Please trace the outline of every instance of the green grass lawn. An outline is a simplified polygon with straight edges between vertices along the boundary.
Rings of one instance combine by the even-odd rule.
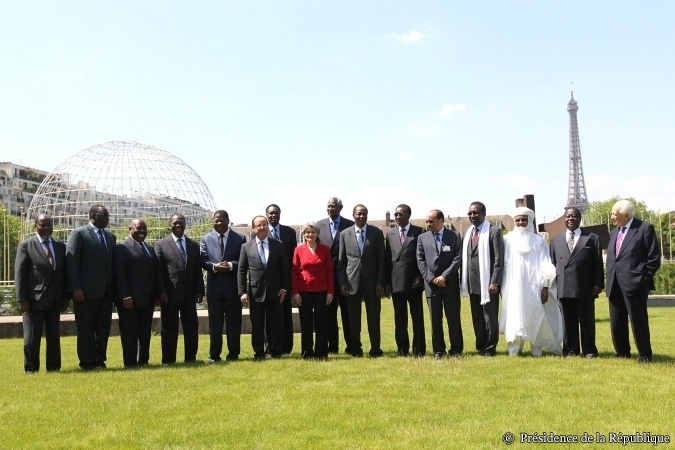
[[[383,299],[382,329],[385,357],[355,359],[341,354],[324,363],[300,360],[298,335],[293,356],[254,363],[248,335],[242,338],[243,360],[233,363],[160,366],[160,336],[152,336],[151,367],[138,370],[123,370],[119,337],[110,338],[108,371],[84,373],[78,369],[74,337],[62,338],[63,370],[59,373],[23,375],[21,339],[0,340],[0,374],[3,386],[0,401],[0,448],[255,448],[266,449],[289,448],[381,448],[385,449],[446,448],[506,448],[501,436],[511,431],[517,440],[509,449],[534,445],[519,443],[521,433],[552,433],[581,436],[584,432],[611,440],[610,433],[675,435],[675,352],[673,348],[675,308],[649,308],[655,362],[641,366],[634,360],[613,360],[606,298],[597,301],[597,343],[602,357],[592,360],[546,355],[542,358],[506,356],[505,342],[500,342],[498,357],[486,358],[476,355],[468,301],[462,303],[465,354],[461,359],[396,358],[393,334],[393,311],[390,300]],[[557,448],[619,448],[621,444],[549,444]],[[201,335],[198,359],[207,359],[208,336]],[[365,331],[362,337],[366,351],[369,347]],[[426,312],[428,348],[431,341]]]

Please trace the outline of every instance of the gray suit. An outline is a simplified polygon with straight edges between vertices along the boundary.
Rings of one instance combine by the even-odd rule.
[[[475,227],[471,227],[464,238],[469,240],[467,251],[467,281],[472,317],[473,326],[476,339],[476,348],[482,355],[495,356],[499,335],[498,316],[499,306],[499,293],[489,294],[490,301],[486,305],[481,305],[481,298],[482,292],[481,285],[479,243],[473,248],[470,237]],[[504,264],[504,245],[502,231],[498,226],[490,225],[488,237],[490,279],[488,284],[501,285],[502,275]]]
[[[325,218],[318,221],[317,225],[320,233],[319,238],[320,242],[330,247],[334,273],[334,278],[336,286],[334,295],[334,299],[328,307],[327,328],[328,349],[330,353],[338,353],[339,349],[339,333],[337,316],[338,306],[339,305],[343,331],[343,336],[346,344],[345,353],[351,353],[351,330],[349,326],[348,304],[347,297],[342,296],[340,290],[338,280],[339,252],[339,240],[340,232],[354,225],[352,220],[339,216],[338,227],[334,239],[331,232],[331,218]]]
[[[369,336],[371,345],[370,356],[379,356],[383,353],[381,347],[380,318],[381,306],[380,297],[376,295],[376,286],[385,287],[385,260],[384,239],[382,231],[376,227],[367,224],[365,234],[363,252],[358,248],[355,226],[348,228],[340,233],[338,280],[339,287],[346,287],[350,294],[348,298],[348,309],[351,334],[351,345],[352,355],[358,355],[363,353],[360,336],[361,328],[361,300],[365,300]]]
[[[459,282],[459,272],[461,265],[461,239],[455,231],[447,229],[442,229],[442,246],[439,252],[434,235],[430,230],[419,236],[417,247],[417,259],[420,272],[425,282],[425,290],[431,317],[433,351],[436,356],[442,356],[446,354],[442,320],[444,310],[448,325],[450,338],[450,354],[455,357],[463,352],[463,337],[460,318],[461,308]],[[433,279],[442,275],[446,280],[444,288],[432,284]]]
[[[156,242],[155,249],[158,258],[160,270],[160,279],[163,284],[163,290],[167,296],[168,302],[161,305],[161,322],[162,364],[175,363],[179,328],[179,315],[182,324],[184,339],[184,346],[185,362],[195,361],[198,349],[198,319],[195,305],[198,299],[204,296],[205,288],[201,266],[199,245],[183,234],[183,244],[187,258],[185,262],[171,233],[170,235]]]
[[[15,282],[16,298],[17,302],[24,301],[29,302],[30,312],[23,315],[24,349],[24,370],[34,372],[39,371],[40,363],[40,350],[43,326],[45,330],[46,346],[46,367],[48,371],[60,370],[61,366],[60,335],[59,330],[60,312],[65,306],[68,300],[65,263],[66,247],[62,242],[51,239],[53,249],[54,269],[48,260],[40,238],[36,234],[18,245],[15,263]]]
[[[115,235],[104,229],[106,245],[105,250],[101,245],[91,223],[71,231],[66,246],[66,255],[68,288],[71,292],[79,289],[83,290],[85,298],[82,302],[74,303],[74,309],[77,332],[77,350],[81,368],[88,369],[104,366],[107,358],[107,344],[110,331],[114,290],[113,277],[113,257],[116,240]]]
[[[550,251],[552,263],[556,266],[557,293],[562,306],[565,328],[564,354],[572,353],[579,354],[582,349],[584,355],[593,355],[597,356],[598,352],[595,342],[595,308],[593,290],[594,286],[604,287],[604,274],[601,244],[598,235],[582,230],[571,254],[567,243],[568,231],[555,236],[551,241]],[[581,331],[581,345],[578,337]]]

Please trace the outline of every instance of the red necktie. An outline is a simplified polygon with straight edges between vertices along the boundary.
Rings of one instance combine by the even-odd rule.
[[[475,248],[477,245],[479,238],[479,234],[480,232],[478,228],[476,227],[474,227],[474,231],[471,242],[472,248]]]

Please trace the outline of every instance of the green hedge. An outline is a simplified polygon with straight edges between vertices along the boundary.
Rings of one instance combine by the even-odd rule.
[[[657,272],[655,278],[655,288],[656,286],[655,294],[663,295],[668,294],[675,294],[675,263],[663,263],[660,268]]]

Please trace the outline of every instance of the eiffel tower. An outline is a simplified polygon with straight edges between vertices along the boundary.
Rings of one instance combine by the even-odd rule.
[[[577,103],[573,96],[573,91],[571,91],[571,98],[567,105],[570,120],[569,139],[569,169],[567,206],[577,207],[582,214],[589,207],[586,191],[582,165],[577,115],[578,108]]]

